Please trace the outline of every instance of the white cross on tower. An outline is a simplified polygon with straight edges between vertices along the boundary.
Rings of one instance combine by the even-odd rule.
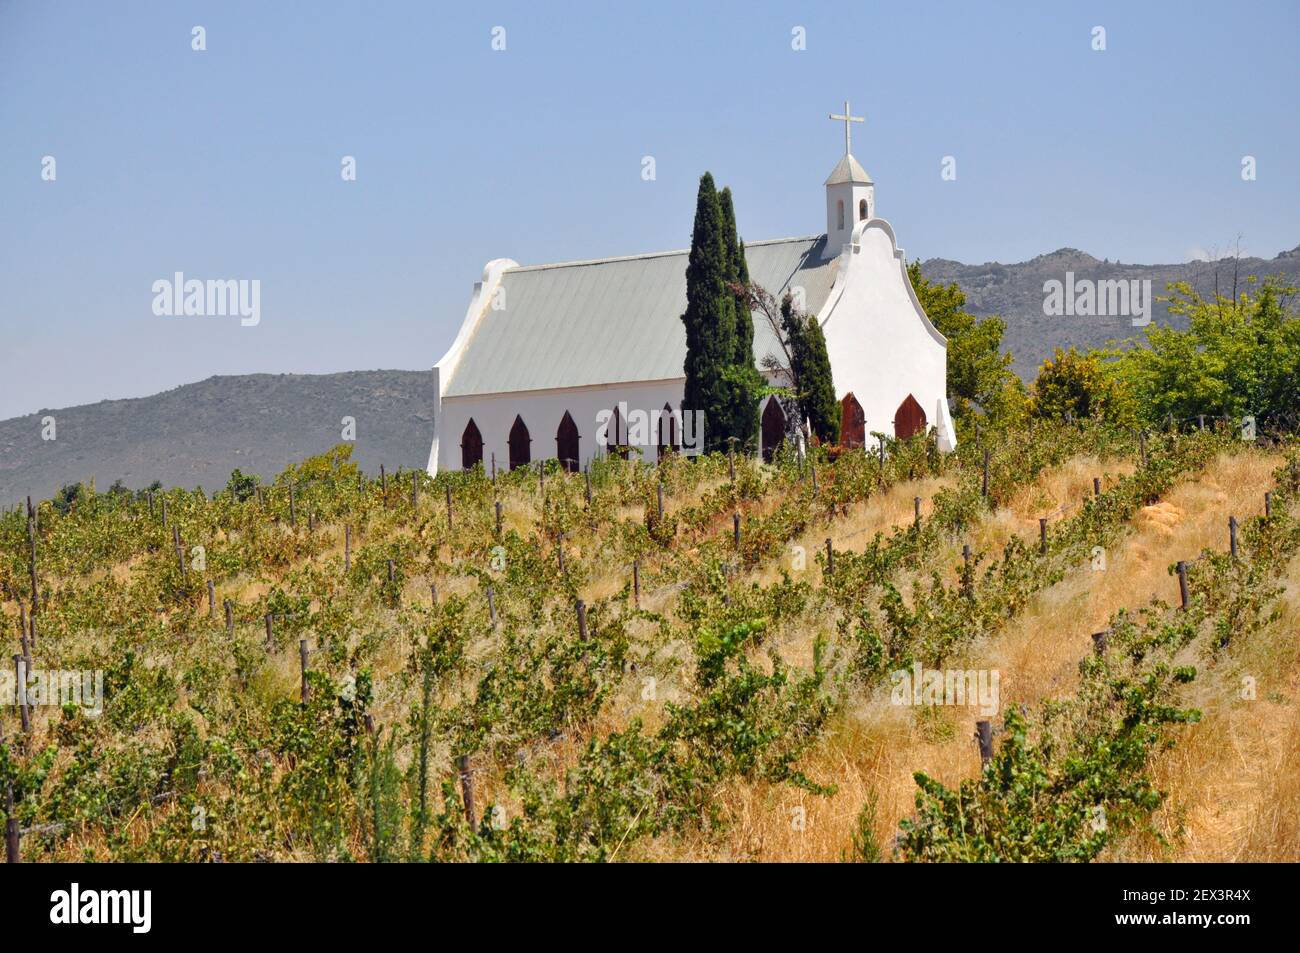
[[[845,100],[844,115],[830,114],[829,119],[837,121],[843,121],[845,124],[845,147],[846,155],[851,154],[851,123],[856,122],[861,123],[865,121],[864,117],[856,117],[851,115],[849,101]]]

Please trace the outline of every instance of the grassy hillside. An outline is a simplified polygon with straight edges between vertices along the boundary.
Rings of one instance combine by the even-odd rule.
[[[1300,604],[1300,474],[1287,446],[1213,430],[1148,434],[1144,455],[1132,433],[1092,423],[1038,423],[1031,432],[986,436],[945,457],[921,440],[891,446],[884,460],[858,451],[804,465],[674,459],[656,467],[600,460],[586,476],[532,468],[502,475],[394,473],[382,482],[360,475],[344,449],[293,466],[257,492],[101,494],[0,518],[0,592],[7,632],[31,615],[30,552],[36,552],[35,670],[103,671],[103,714],[52,704],[3,708],[0,795],[11,787],[25,860],[151,860],[607,860],[1276,859],[1300,850],[1300,792],[1286,752],[1295,752],[1300,654],[1292,633]],[[900,704],[893,685],[914,666],[1000,675],[999,705]],[[1175,561],[1188,561],[1189,605],[1180,609]],[[992,758],[982,770],[976,722],[989,722]],[[1226,556],[1228,515],[1240,521],[1237,558]]]

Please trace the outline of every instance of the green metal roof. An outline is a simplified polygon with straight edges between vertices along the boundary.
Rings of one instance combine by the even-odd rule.
[[[501,309],[484,312],[443,395],[447,397],[682,378],[686,336],[680,317],[686,306],[685,276],[688,250],[625,257],[513,268],[503,272]],[[835,276],[835,254],[827,258],[824,235],[746,244],[746,257],[751,279],[779,298],[787,288],[804,287],[806,311],[817,313],[828,296]],[[765,319],[755,315],[755,365],[768,353],[782,354]]]

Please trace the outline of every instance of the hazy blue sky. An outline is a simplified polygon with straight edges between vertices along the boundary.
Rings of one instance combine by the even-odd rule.
[[[1122,261],[1167,262],[1228,245],[1241,233],[1245,251],[1269,257],[1300,242],[1299,3],[643,3],[555,4],[62,2],[0,1],[0,417],[114,397],[140,396],[215,374],[431,367],[451,341],[485,261],[500,256],[533,263],[685,247],[698,176],[706,168],[735,191],[742,236],[754,240],[823,231],[823,180],[842,153],[842,126],[826,119],[847,97],[868,122],[854,128],[854,152],[877,181],[878,213],[891,220],[909,257],[1017,261],[1067,245]],[[152,283],[179,270],[191,277],[261,280],[261,324],[242,328],[237,318],[154,317]],[[1258,181],[1242,182],[1241,157],[1257,157]],[[357,182],[340,178],[342,156],[356,156]],[[957,181],[940,179],[942,156],[956,157]],[[191,50],[192,26],[206,27],[206,52]],[[57,180],[41,181],[42,156],[56,158]],[[655,156],[657,180],[641,180],[641,158]],[[1092,51],[1091,29],[1105,26],[1107,51]],[[791,50],[793,27],[806,28],[807,51]],[[491,50],[491,29],[505,27],[506,51]]]

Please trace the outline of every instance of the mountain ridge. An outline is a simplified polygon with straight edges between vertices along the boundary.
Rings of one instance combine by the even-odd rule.
[[[1167,302],[1160,301],[1169,283],[1185,281],[1204,296],[1212,296],[1217,285],[1220,292],[1231,296],[1235,280],[1238,293],[1246,288],[1249,275],[1261,279],[1275,275],[1300,285],[1300,244],[1269,259],[1231,256],[1173,264],[1126,264],[1066,246],[1019,263],[966,264],[936,257],[919,261],[922,274],[929,282],[958,283],[966,295],[966,310],[980,317],[999,315],[1006,323],[1003,347],[1013,355],[1012,367],[1022,379],[1031,380],[1041,364],[1057,347],[1098,348],[1142,335],[1142,328],[1133,326],[1131,316],[1048,315],[1045,310],[1045,281],[1065,282],[1068,271],[1078,280],[1151,280],[1151,321],[1185,328],[1186,319],[1168,313]]]
[[[374,370],[315,375],[297,374],[218,375],[145,397],[114,399],[60,409],[46,409],[0,422],[0,505],[30,495],[46,498],[68,483],[93,481],[101,492],[117,480],[133,490],[158,480],[167,486],[223,488],[234,468],[269,479],[291,463],[345,441],[343,417],[355,418],[354,458],[367,472],[426,466],[435,402],[432,371]],[[54,440],[42,439],[44,417],[54,417]]]

